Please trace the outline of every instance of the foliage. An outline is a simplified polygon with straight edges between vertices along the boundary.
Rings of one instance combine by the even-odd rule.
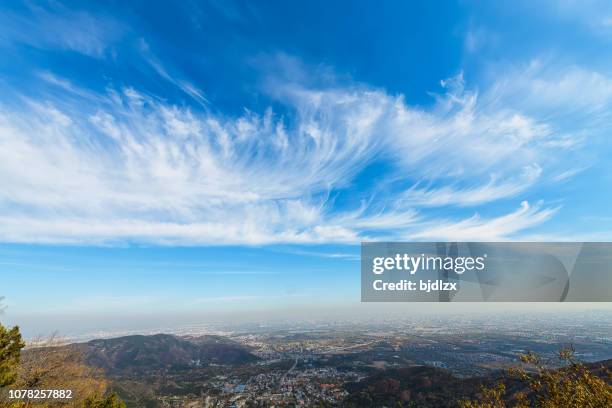
[[[559,369],[550,369],[540,356],[532,352],[521,356],[522,366],[510,370],[510,374],[518,378],[527,384],[528,392],[518,392],[511,396],[507,395],[504,383],[500,381],[495,387],[483,388],[480,399],[476,401],[462,401],[459,405],[463,408],[504,408],[508,407],[521,408],[531,407],[548,408],[580,407],[591,408],[606,408],[612,406],[612,395],[611,372],[602,366],[603,378],[593,373],[588,367],[576,360],[573,347],[566,347],[559,352],[559,359],[565,366]],[[526,368],[531,368],[535,373],[528,372]]]
[[[7,329],[0,324],[0,387],[4,387],[13,384],[17,377],[17,370],[20,358],[21,349],[26,346],[23,341],[18,327],[14,327],[11,329]]]
[[[79,405],[83,403],[88,395],[102,395],[107,388],[108,384],[101,370],[86,364],[81,351],[77,345],[67,346],[54,336],[43,341],[35,341],[38,346],[29,350],[23,354],[19,370],[18,379],[13,386],[24,389],[68,389],[73,391],[73,402]]]
[[[503,398],[506,391],[504,384],[500,382],[494,387],[489,388],[485,387],[482,388],[482,395],[479,401],[462,401],[459,405],[463,408],[497,408],[505,406]]]
[[[112,393],[108,395],[100,397],[92,396],[86,399],[83,405],[83,408],[126,408],[125,404],[116,394]]]
[[[68,346],[64,345],[54,337],[41,341],[36,341],[37,347],[22,351],[25,346],[17,326],[9,330],[0,325],[0,389],[9,386],[13,389],[45,389],[72,390],[74,397],[70,400],[47,400],[35,403],[24,401],[6,401],[6,393],[0,394],[0,408],[25,408],[33,406],[44,408],[64,407],[83,408],[125,408],[125,404],[114,393],[106,394],[108,384],[101,370],[90,366],[85,363],[78,345]]]

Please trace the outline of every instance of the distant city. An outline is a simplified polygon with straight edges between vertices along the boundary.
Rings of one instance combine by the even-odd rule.
[[[538,313],[427,317],[409,317],[402,319],[382,319],[377,322],[291,322],[268,324],[216,324],[194,325],[173,329],[161,328],[136,335],[126,332],[99,332],[66,341],[83,341],[92,336],[102,340],[88,341],[88,362],[106,369],[120,395],[135,406],[180,407],[308,406],[339,406],[352,398],[351,390],[371,377],[404,369],[433,369],[421,375],[429,376],[444,372],[450,373],[454,381],[491,376],[517,364],[519,355],[533,350],[554,367],[557,363],[555,356],[561,347],[570,345],[575,348],[577,358],[586,363],[612,359],[612,311],[594,311],[566,314]]]

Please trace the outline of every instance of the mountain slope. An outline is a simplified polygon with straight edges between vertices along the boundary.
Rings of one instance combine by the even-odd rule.
[[[185,368],[196,365],[220,364],[225,365],[238,365],[253,362],[258,359],[245,347],[230,340],[215,336],[205,336],[188,339],[165,334],[158,334],[149,336],[137,335],[108,339],[93,340],[80,346],[85,356],[87,363],[104,369],[109,372],[136,369]]]

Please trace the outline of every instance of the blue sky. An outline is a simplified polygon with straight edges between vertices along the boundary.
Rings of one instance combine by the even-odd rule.
[[[172,6],[158,2],[6,2],[0,7],[0,271],[8,318],[29,322],[37,316],[140,314],[170,309],[180,313],[309,308],[315,303],[334,307],[359,301],[358,243],[363,240],[609,240],[612,224],[611,147],[612,61],[607,50],[612,42],[612,6],[607,2],[469,2],[285,2],[181,2]]]

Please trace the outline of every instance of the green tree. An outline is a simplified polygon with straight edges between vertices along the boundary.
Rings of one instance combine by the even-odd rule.
[[[21,350],[26,345],[23,341],[18,327],[16,326],[10,329],[6,328],[0,324],[0,387],[4,387],[13,384],[17,377],[18,368]]]

